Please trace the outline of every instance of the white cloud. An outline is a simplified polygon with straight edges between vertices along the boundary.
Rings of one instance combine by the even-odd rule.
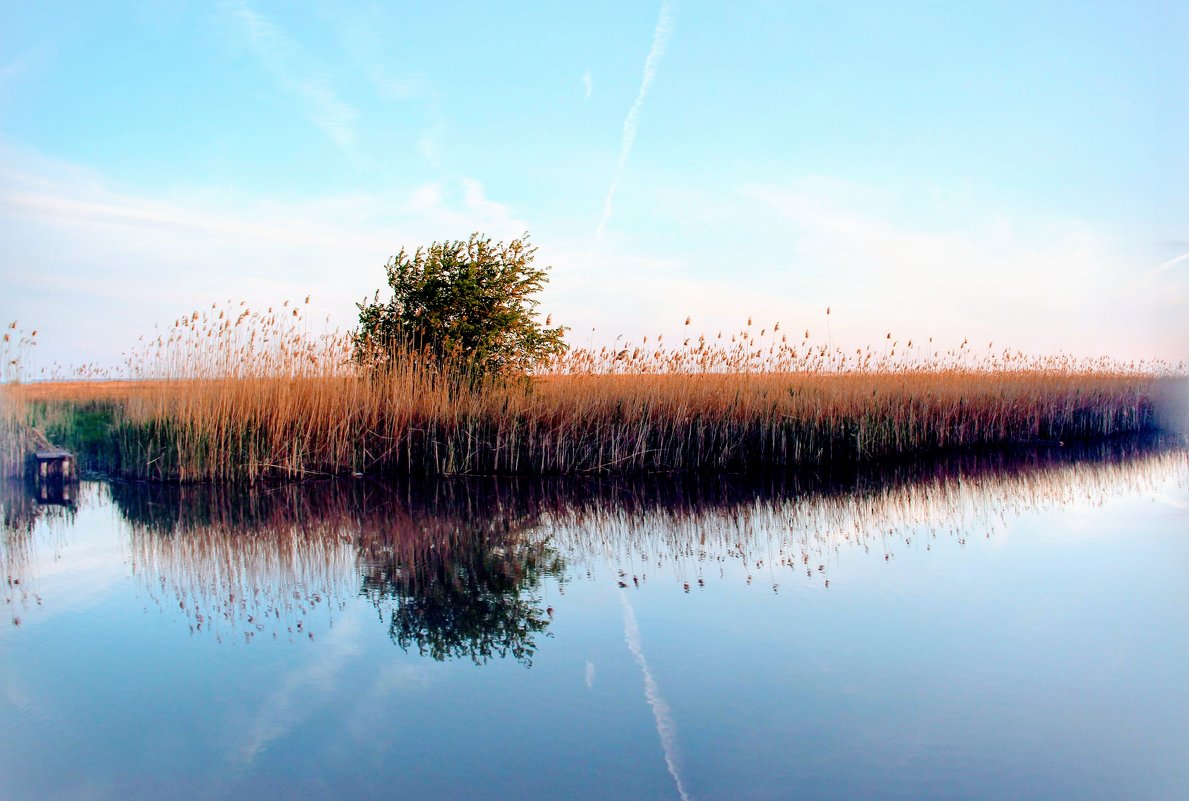
[[[417,140],[417,150],[431,165],[439,166],[441,157],[441,142],[445,134],[447,127],[444,119],[440,119],[423,130]]]
[[[593,81],[591,72],[589,69],[584,72],[581,79],[584,93],[584,99],[588,99],[591,97],[593,90]]]
[[[37,65],[44,60],[44,50],[40,49],[26,51],[11,61],[0,66],[0,91],[3,91],[6,87],[15,83]]]
[[[1002,212],[952,203],[920,209],[895,192],[824,178],[809,178],[777,184],[750,184],[714,194],[654,188],[650,206],[674,211],[657,229],[668,233],[634,241],[618,237],[594,247],[589,240],[542,241],[541,259],[556,266],[542,305],[571,327],[570,341],[579,344],[609,345],[619,333],[632,342],[661,333],[669,343],[690,335],[738,332],[751,316],[757,330],[779,321],[795,343],[808,328],[813,343],[847,347],[883,346],[888,331],[902,344],[911,338],[919,349],[931,336],[942,353],[968,339],[983,352],[1011,347],[1035,355],[1064,352],[1077,356],[1178,361],[1189,358],[1189,275],[1175,258],[1152,276],[1147,246],[1076,220],[1021,220]]]
[[[366,78],[376,96],[385,101],[406,104],[405,109],[417,108],[427,121],[414,142],[418,153],[432,166],[441,166],[443,143],[450,126],[443,111],[444,99],[435,82],[425,75],[408,72],[409,63],[401,58],[403,50],[391,46],[391,38],[405,33],[395,27],[384,6],[340,7],[332,4],[319,9],[319,16],[329,24],[343,53],[356,71]]]
[[[335,328],[354,325],[355,303],[384,285],[383,265],[397,250],[482,231],[499,240],[519,236],[529,227],[507,207],[489,199],[479,181],[467,179],[283,202],[228,194],[150,195],[119,191],[95,173],[42,160],[29,173],[0,172],[0,317],[24,321],[41,330],[35,361],[41,366],[99,361],[114,366],[141,335],[187,311],[230,299],[261,306],[313,294],[312,317],[329,314]]]
[[[319,8],[320,15],[329,21],[344,53],[366,77],[379,97],[394,101],[401,101],[428,94],[431,90],[423,76],[406,74],[394,67],[401,49],[391,47],[386,35],[391,33],[388,28],[384,6],[372,5],[364,7],[331,4]]]
[[[846,348],[883,343],[884,333],[953,347],[965,337],[984,350],[987,340],[1033,353],[1064,350],[1081,356],[1189,358],[1189,277],[1178,257],[1153,270],[1147,251],[1076,222],[1021,221],[980,211],[940,225],[927,213],[905,220],[902,198],[824,178],[747,186],[670,203],[680,217],[649,241],[613,237],[595,246],[588,234],[566,238],[547,226],[530,226],[519,210],[497,201],[474,179],[444,180],[377,191],[278,201],[222,191],[147,194],[121,190],[96,172],[0,147],[0,318],[42,329],[34,357],[39,365],[101,362],[115,366],[139,336],[185,312],[230,299],[260,306],[314,294],[310,318],[343,328],[355,324],[355,303],[384,285],[383,265],[397,250],[480,232],[505,241],[533,228],[539,265],[554,267],[540,307],[570,328],[574,344],[610,344],[618,334],[633,338],[737,331],[751,315],[759,328],[777,322],[794,335],[808,327],[818,343],[826,342],[825,306],[832,307],[830,338]]]
[[[933,335],[1016,346],[1035,351],[1062,350],[1088,356],[1185,358],[1189,325],[1180,309],[1187,298],[1185,278],[1172,273],[1173,259],[1145,276],[1143,260],[1124,244],[1079,221],[1020,222],[997,214],[945,226],[896,221],[895,198],[875,199],[859,187],[851,194],[839,183],[808,180],[784,186],[750,185],[740,188],[741,197],[753,201],[755,217],[774,227],[788,271],[814,275],[814,295],[834,308],[834,325],[847,321],[865,344],[881,337],[880,328],[889,328],[902,337]]]
[[[339,98],[322,72],[313,64],[311,56],[303,51],[288,35],[263,15],[250,9],[245,1],[228,7],[231,16],[238,21],[247,37],[251,50],[261,65],[283,91],[300,103],[308,120],[317,127],[341,150],[350,152],[354,148],[357,138],[356,125],[359,114],[357,110]]]

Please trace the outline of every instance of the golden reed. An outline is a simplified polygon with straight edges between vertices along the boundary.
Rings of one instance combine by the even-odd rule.
[[[343,333],[312,334],[299,305],[286,304],[263,312],[230,303],[188,315],[126,357],[123,380],[102,381],[86,370],[55,380],[3,385],[3,458],[18,464],[30,428],[80,452],[83,464],[129,478],[186,482],[288,479],[357,473],[452,474],[560,474],[675,471],[731,471],[881,459],[947,449],[1018,443],[1047,443],[1173,428],[1170,398],[1184,390],[1184,367],[1055,357],[1039,359],[990,347],[976,357],[967,341],[945,353],[925,344],[887,339],[881,347],[845,352],[772,328],[749,325],[734,334],[685,338],[670,347],[661,337],[614,348],[572,350],[527,377],[483,386],[457,380],[458,371],[410,353],[394,354],[380,370],[362,370],[353,362],[351,338]]]

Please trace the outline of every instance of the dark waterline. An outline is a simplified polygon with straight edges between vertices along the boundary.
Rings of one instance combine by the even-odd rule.
[[[0,639],[0,798],[1015,798],[1176,798],[1189,796],[1189,583],[1189,456],[1180,441],[1148,438],[1063,448],[1017,449],[823,475],[566,480],[452,480],[424,484],[332,481],[234,491],[215,487],[86,482],[74,507],[37,506],[18,485],[3,487],[4,616]]]

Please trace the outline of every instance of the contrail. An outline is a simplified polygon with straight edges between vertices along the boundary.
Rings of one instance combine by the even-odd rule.
[[[1153,277],[1168,271],[1178,264],[1189,260],[1189,251],[1166,261],[1154,268],[1148,273],[1148,277]]]
[[[624,608],[625,638],[627,644],[642,672],[644,678],[646,699],[652,709],[667,768],[674,781],[679,795],[682,801],[690,801],[690,797],[685,789],[680,770],[676,728],[668,705],[660,695],[657,685],[642,651],[638,626],[631,606],[625,593],[621,591],[619,595]]]
[[[673,4],[668,0],[663,0],[651,47],[645,62],[641,84],[637,96],[624,121],[621,150],[604,202],[602,215],[596,231],[596,241],[600,240],[604,229],[612,213],[614,197],[633,144],[637,131],[639,114],[658,65],[663,55],[674,26]]]
[[[1169,259],[1154,267],[1148,270],[1138,279],[1138,284],[1143,285],[1148,284],[1163,276],[1167,273],[1172,272],[1174,268],[1189,262],[1189,251]]]

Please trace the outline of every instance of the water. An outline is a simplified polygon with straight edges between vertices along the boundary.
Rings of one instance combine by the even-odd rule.
[[[454,481],[422,486],[357,481],[233,491],[86,482],[74,507],[37,506],[13,486],[5,489],[0,667],[0,798],[522,798],[743,799],[986,798],[1172,799],[1189,797],[1189,458],[1178,445],[1125,442],[1084,450],[1022,451],[831,477],[565,482]]]

